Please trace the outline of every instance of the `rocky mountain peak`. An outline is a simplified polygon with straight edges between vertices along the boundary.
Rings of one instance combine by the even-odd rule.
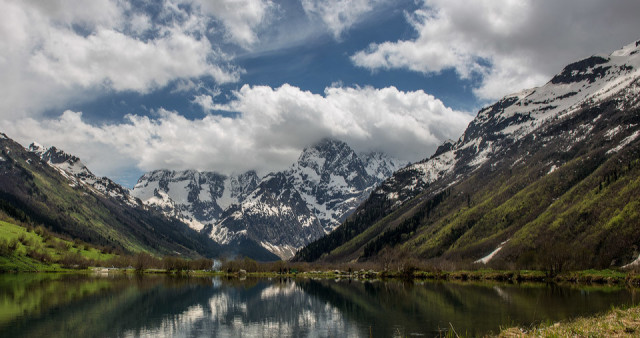
[[[325,171],[332,171],[337,168],[342,167],[357,158],[356,153],[344,142],[334,139],[326,138],[312,146],[305,148],[301,154],[296,164],[301,167],[307,167],[313,169],[319,174]]]
[[[549,82],[553,84],[569,84],[586,80],[588,83],[592,83],[606,75],[607,70],[612,67],[604,65],[610,61],[609,57],[595,56],[590,57],[570,64],[563,69],[562,72],[553,77]]]
[[[27,150],[37,155],[45,162],[54,167],[64,171],[66,173],[70,174],[72,179],[77,178],[83,181],[90,180],[89,184],[93,184],[97,178],[81,161],[79,158],[53,146],[47,149],[41,145],[33,141],[29,146]]]
[[[82,162],[79,158],[53,146],[47,149],[36,142],[32,142],[29,146],[27,150],[37,155],[45,162],[59,172],[70,181],[70,185],[75,186],[83,185],[91,189],[96,192],[115,199],[134,207],[142,205],[140,201],[131,196],[129,189],[123,187],[106,177],[98,177],[91,172]]]
[[[434,154],[430,157],[433,158],[440,156],[440,155],[452,150],[454,147],[456,142],[450,139],[444,141],[436,150]]]
[[[160,209],[166,214],[177,217],[195,229],[207,234],[218,243],[228,245],[248,240],[284,258],[290,258],[297,249],[336,227],[369,195],[374,186],[404,164],[381,153],[359,155],[346,143],[335,139],[327,138],[304,149],[296,162],[287,170],[270,173],[260,179],[254,170],[238,175],[224,176],[212,172],[184,171],[180,172],[166,171],[154,171],[141,176],[132,193],[148,204]]]
[[[42,155],[47,149],[42,145],[36,142],[32,142],[28,147],[28,151],[29,151],[38,155],[38,156],[42,156]]]
[[[458,180],[474,172],[487,163],[496,163],[505,151],[513,151],[514,145],[533,136],[538,131],[571,116],[587,107],[612,100],[619,103],[620,108],[631,109],[640,102],[637,98],[637,89],[640,85],[640,44],[635,42],[606,56],[597,55],[570,64],[543,86],[524,90],[520,92],[506,96],[495,103],[480,110],[457,142],[450,140],[443,143],[431,157],[402,169],[381,185],[372,195],[388,200],[390,205],[400,205],[436,182],[444,182],[446,178],[450,180]],[[571,130],[556,138],[566,138],[567,146],[563,149],[571,149],[571,144],[585,140],[588,136],[588,132],[595,130],[596,122],[585,121],[580,130]],[[631,126],[619,126],[619,130],[628,130]]]
[[[59,149],[54,146],[52,146],[41,155],[42,159],[47,162],[54,164],[68,163],[70,165],[74,165],[78,164],[84,167],[84,166],[78,157],[67,153]]]
[[[375,152],[363,153],[359,154],[359,156],[363,162],[365,169],[368,174],[376,179],[381,181],[391,176],[396,171],[404,167],[407,163],[406,161],[402,161],[391,157],[381,152],[373,151]]]

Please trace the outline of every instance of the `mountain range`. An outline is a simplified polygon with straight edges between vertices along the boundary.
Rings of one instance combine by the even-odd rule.
[[[261,178],[253,171],[233,176],[222,175],[214,172],[157,170],[144,174],[132,190],[132,195],[142,200],[145,204],[156,208],[168,216],[178,218],[194,229],[203,233],[221,245],[234,245],[241,241],[252,241],[284,259],[292,257],[301,247],[335,229],[370,193],[376,185],[406,164],[380,153],[358,154],[344,142],[333,139],[325,139],[309,147],[305,148],[296,163],[286,170],[268,174]]]
[[[512,94],[480,110],[458,140],[447,140],[428,158],[410,165],[378,153],[358,154],[344,142],[328,138],[306,148],[289,169],[260,176],[253,170],[239,175],[224,175],[213,172],[156,170],[143,175],[132,191],[104,177],[96,177],[78,158],[54,147],[47,149],[33,142],[27,149],[0,133],[0,214],[25,223],[41,224],[53,231],[97,245],[116,248],[131,253],[140,252],[191,257],[245,256],[261,260],[287,259],[333,263],[365,261],[387,264],[394,262],[422,262],[446,268],[487,265],[498,268],[530,268],[547,270],[622,267],[640,263],[640,45],[640,40],[608,55],[595,55],[568,65],[543,86]]]
[[[185,257],[210,257],[219,256],[223,251],[221,247],[177,220],[168,218],[143,205],[141,201],[131,196],[128,191],[107,178],[99,178],[92,174],[80,160],[55,148],[44,149],[36,144],[31,145],[31,152],[5,135],[0,133],[0,214],[16,221],[34,225],[42,225],[51,231],[95,245],[119,250],[126,253],[147,252],[160,255],[177,255]]]
[[[622,266],[639,261],[640,248],[640,40],[608,55],[596,55],[568,65],[545,85],[510,95],[481,110],[458,140],[445,142],[428,158],[399,170],[377,187],[366,201],[337,229],[299,251],[293,260],[334,262],[374,261],[385,263],[407,259],[451,268],[456,266],[489,265],[496,267],[553,269]]]

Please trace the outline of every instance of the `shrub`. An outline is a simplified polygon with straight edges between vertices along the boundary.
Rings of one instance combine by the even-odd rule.
[[[9,244],[6,240],[2,239],[1,241],[0,239],[0,256],[2,256],[6,257],[11,255],[12,253],[13,255],[13,250],[10,249],[10,245]]]
[[[79,253],[67,253],[57,261],[61,266],[65,268],[84,269],[92,265],[92,261],[84,257]]]
[[[134,256],[132,260],[133,262],[133,266],[137,272],[141,272],[146,269],[153,268],[159,268],[163,266],[161,260],[153,257],[153,256],[145,252],[141,252],[143,253],[138,253]]]
[[[29,249],[27,252],[27,256],[36,260],[47,263],[52,261],[52,259],[49,254],[43,251],[40,251],[36,249]]]
[[[162,259],[162,264],[164,269],[168,271],[184,271],[189,269],[189,262],[188,262],[183,259],[175,257],[167,256]]]
[[[198,259],[190,261],[189,262],[189,269],[192,270],[208,270],[212,269],[213,264],[213,260],[204,258],[200,258],[202,259]]]

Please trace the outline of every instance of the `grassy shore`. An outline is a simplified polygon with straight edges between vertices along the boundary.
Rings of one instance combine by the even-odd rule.
[[[604,314],[591,317],[579,318],[565,322],[561,322],[548,325],[542,325],[531,329],[521,328],[511,328],[505,329],[500,332],[499,337],[636,337],[640,336],[640,306],[626,308],[615,308]]]

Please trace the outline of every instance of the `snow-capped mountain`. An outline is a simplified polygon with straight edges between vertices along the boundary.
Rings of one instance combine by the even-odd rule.
[[[501,266],[543,269],[550,269],[549,264],[573,264],[574,268],[622,266],[639,257],[640,230],[637,226],[638,194],[636,189],[640,173],[640,40],[608,55],[596,55],[568,65],[545,85],[509,95],[480,111],[458,141],[445,141],[431,157],[401,169],[377,187],[349,220],[328,235],[310,244],[298,253],[295,259],[309,261],[321,259],[336,262],[377,259],[391,260],[410,257],[425,261],[510,264]],[[367,236],[357,236],[367,230]]]
[[[367,154],[359,157],[345,142],[326,139],[313,146],[305,149],[297,161],[285,174],[288,178],[289,182],[300,194],[313,214],[320,222],[325,232],[330,232],[344,220],[348,214],[352,211],[369,195],[372,188],[386,178],[385,174],[389,174],[400,168],[402,164],[379,153]]]
[[[407,164],[378,153],[357,155],[346,143],[331,139],[326,139],[304,150],[298,160],[288,170],[268,174],[260,180],[253,171],[237,176],[226,176],[210,172],[200,172],[192,170],[178,172],[162,170],[150,172],[141,177],[132,193],[147,204],[161,209],[165,214],[177,217],[194,228],[207,234],[219,244],[229,244],[244,239],[249,239],[283,258],[291,257],[297,249],[334,229],[368,196],[373,188],[391,173]]]
[[[503,154],[523,139],[544,127],[570,117],[590,105],[611,100],[617,104],[619,109],[629,109],[639,104],[640,98],[638,94],[640,83],[640,43],[635,42],[609,55],[596,55],[569,65],[542,87],[533,88],[507,96],[496,103],[481,110],[457,142],[447,141],[430,158],[402,169],[380,187],[374,194],[383,195],[395,204],[400,204],[414,196],[432,183],[439,181],[447,175],[449,184],[459,181],[486,163],[496,164],[500,162]],[[597,131],[595,127],[602,115],[593,121],[587,122],[575,130],[568,130],[545,143],[563,139],[566,145],[562,151],[568,151],[575,143],[588,139]],[[615,125],[608,133],[610,138],[620,133],[629,134],[629,138],[611,147],[613,152],[622,145],[627,144],[640,135],[630,131],[636,129],[637,125]],[[556,162],[548,164],[548,168],[558,167],[564,163]],[[526,154],[517,161],[526,161]]]
[[[180,219],[194,229],[200,231],[208,224],[215,224],[220,217],[221,213],[231,205],[241,202],[250,192],[256,188],[259,178],[253,170],[237,176],[227,176],[211,172],[201,172],[194,170],[178,171],[156,170],[145,174],[139,179],[132,192],[134,196],[141,199],[146,204],[157,208],[167,215]]]
[[[84,185],[93,189],[93,190],[106,196],[112,197],[133,207],[142,205],[140,200],[132,196],[130,190],[125,188],[106,177],[98,177],[91,172],[82,162],[78,157],[67,153],[53,146],[47,149],[34,141],[28,148],[29,151],[34,153],[40,157],[45,162],[55,169],[62,175],[68,179],[71,186],[75,186]]]

